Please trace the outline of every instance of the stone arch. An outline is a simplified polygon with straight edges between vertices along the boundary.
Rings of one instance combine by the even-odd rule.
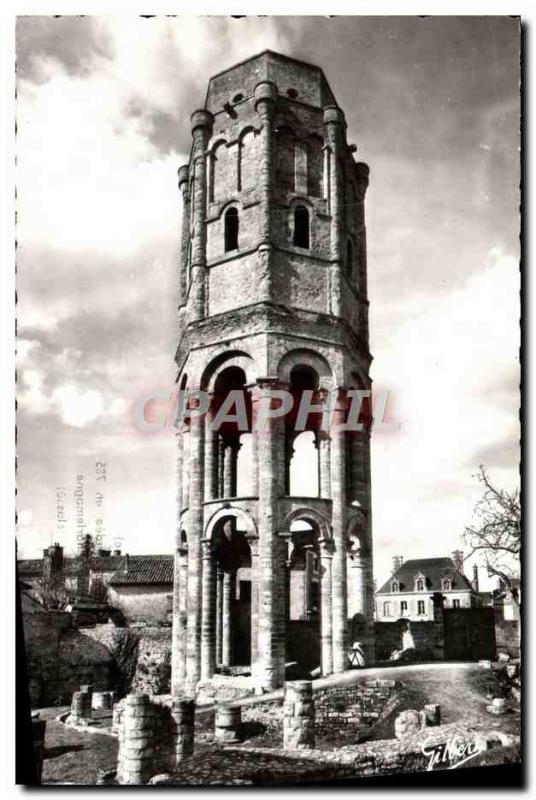
[[[311,368],[318,375],[319,383],[319,388],[329,390],[334,387],[334,382],[332,370],[328,362],[323,355],[307,348],[296,348],[286,352],[280,360],[276,371],[279,379],[285,383],[290,384],[291,380],[291,373],[294,368],[300,366],[306,366]]]
[[[224,139],[218,139],[213,145],[210,151],[210,192],[209,190],[210,201],[217,202],[225,199],[230,182],[229,177],[231,169],[231,154],[228,142]]]
[[[369,547],[367,539],[367,521],[365,513],[359,510],[354,512],[347,525],[346,534],[346,538],[348,553],[351,557],[358,554],[362,556],[369,554]]]
[[[256,382],[257,376],[257,370],[255,362],[252,356],[248,352],[236,350],[234,351],[229,351],[216,357],[209,362],[203,371],[200,383],[200,389],[207,391],[213,391],[215,382],[219,374],[230,366],[242,368],[246,376],[246,383],[250,385]]]
[[[239,140],[239,191],[248,191],[255,188],[258,178],[258,160],[259,156],[258,137],[256,129],[252,126],[248,126],[240,133]]]
[[[348,387],[354,389],[367,390],[371,388],[371,382],[366,372],[354,364],[350,368],[346,382]]]
[[[289,126],[284,124],[279,127],[277,137],[276,181],[279,188],[285,191],[294,191],[295,185],[295,158],[294,154],[295,148],[295,131]]]
[[[215,511],[209,519],[205,528],[205,538],[212,539],[214,530],[220,521],[230,517],[243,522],[246,528],[247,536],[254,538],[258,536],[258,529],[254,518],[250,512],[236,506],[229,505]]]
[[[310,507],[304,506],[290,511],[285,517],[282,524],[283,531],[288,532],[291,526],[294,522],[301,521],[307,522],[317,528],[320,538],[332,539],[331,526],[328,520],[318,511]]]

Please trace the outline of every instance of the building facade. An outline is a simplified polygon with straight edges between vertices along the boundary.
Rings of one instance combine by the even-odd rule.
[[[433,594],[440,593],[443,597],[443,608],[470,608],[482,605],[478,588],[478,579],[475,575],[476,586],[470,582],[463,572],[463,565],[455,558],[444,557],[408,560],[402,563],[376,594],[376,621],[392,622],[398,619],[406,619],[412,621],[434,621]]]
[[[369,168],[354,159],[355,146],[347,143],[345,118],[321,69],[266,50],[210,79],[204,108],[193,113],[190,162],[178,170],[183,206],[179,286],[179,340],[176,355],[179,389],[209,393],[210,411],[186,416],[177,429],[177,483],[178,517],[174,576],[173,692],[209,679],[222,666],[249,664],[256,685],[269,688],[281,685],[295,629],[316,653],[323,675],[346,669],[349,639],[361,638],[373,659],[373,605],[369,429],[347,435],[340,427],[348,412],[348,389],[370,389],[364,201]],[[333,408],[332,425],[323,431],[319,413],[308,415],[304,430],[296,433],[295,410],[307,391],[312,403]],[[213,422],[226,406],[231,389],[241,399],[247,420],[246,429],[229,419],[215,432]],[[280,389],[292,394],[294,411],[266,421],[259,413]],[[306,490],[299,481],[298,453],[315,476]]]

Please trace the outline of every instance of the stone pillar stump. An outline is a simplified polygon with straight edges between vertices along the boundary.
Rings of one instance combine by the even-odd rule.
[[[313,749],[315,744],[315,729],[314,702],[312,692],[312,683],[308,681],[285,682],[283,731],[284,737],[284,749],[294,750],[299,749]]]

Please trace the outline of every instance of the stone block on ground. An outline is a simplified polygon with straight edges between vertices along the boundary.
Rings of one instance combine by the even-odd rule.
[[[395,737],[400,740],[418,733],[422,730],[425,725],[425,713],[413,709],[409,709],[401,712],[395,719]]]

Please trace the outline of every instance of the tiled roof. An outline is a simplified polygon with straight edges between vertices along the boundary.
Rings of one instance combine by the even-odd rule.
[[[127,558],[123,559],[123,566],[115,572],[110,582],[110,586],[145,584],[173,584],[173,577],[174,559],[172,555],[162,555],[158,556],[129,556],[127,565]]]
[[[471,584],[464,574],[457,570],[451,558],[445,557],[439,558],[415,559],[406,561],[402,565],[379,590],[377,594],[392,593],[392,584],[395,580],[399,582],[399,592],[413,592],[415,588],[415,578],[420,572],[426,578],[426,592],[442,591],[441,579],[448,576],[452,582],[452,590],[472,590]]]

